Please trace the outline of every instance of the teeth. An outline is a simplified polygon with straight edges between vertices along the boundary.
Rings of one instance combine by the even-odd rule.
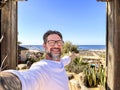
[[[53,51],[59,51],[57,50],[50,50]]]
[[[59,51],[59,49],[53,49],[53,51]]]

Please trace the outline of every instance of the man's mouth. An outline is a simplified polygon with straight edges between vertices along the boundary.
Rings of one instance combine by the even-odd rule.
[[[50,51],[55,54],[57,54],[61,52],[62,51],[58,48],[51,48],[51,50]]]

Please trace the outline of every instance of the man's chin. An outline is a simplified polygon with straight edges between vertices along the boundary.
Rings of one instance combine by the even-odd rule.
[[[60,61],[60,56],[62,55],[58,54],[52,54],[52,59],[56,61]]]

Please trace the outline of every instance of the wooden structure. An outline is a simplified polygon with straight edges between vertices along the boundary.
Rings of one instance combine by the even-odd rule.
[[[17,2],[14,0],[0,0],[0,21],[1,19],[0,26],[0,52],[1,50],[0,55],[0,65],[4,63],[5,64],[1,66],[4,66],[0,68],[4,69],[10,69],[8,68],[14,69],[16,68],[17,60],[17,32],[18,34],[17,27]]]
[[[111,0],[111,1],[107,3],[107,41],[106,39],[107,43],[107,69],[108,67],[107,71],[108,69],[107,74],[107,90],[120,90],[120,0]]]
[[[106,28],[106,44],[107,48],[106,55],[107,53],[106,57],[107,56],[106,60],[107,74],[107,79],[106,90],[120,90],[120,0],[96,0],[99,1],[106,1],[107,6],[106,9],[107,14],[106,15],[106,22],[107,20],[106,25],[107,25]]]

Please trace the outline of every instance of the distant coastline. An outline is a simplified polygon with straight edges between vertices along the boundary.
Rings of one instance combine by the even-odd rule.
[[[106,45],[76,45],[78,46],[78,50],[105,50],[106,49]],[[41,45],[21,45],[19,46],[25,47],[29,49],[37,50],[36,49],[38,50],[43,51],[44,51],[43,46]]]
[[[106,45],[78,45],[78,49],[81,50],[105,50],[106,49]]]

